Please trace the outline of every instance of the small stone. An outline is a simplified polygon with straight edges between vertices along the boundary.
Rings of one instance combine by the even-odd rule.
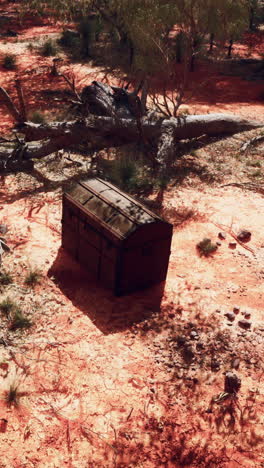
[[[197,339],[198,335],[196,331],[194,329],[192,332],[191,330],[190,337],[192,339]]]
[[[251,318],[251,313],[247,312],[245,312],[244,315],[245,319],[247,319],[247,320]]]
[[[177,343],[179,346],[183,346],[186,342],[186,338],[183,334],[182,336],[178,336],[177,339]]]
[[[250,241],[251,239],[251,232],[247,230],[243,230],[245,229],[241,230],[238,234],[237,237],[241,242],[245,243]]]
[[[8,372],[9,364],[6,362],[1,362],[0,365],[0,367],[3,371]]]
[[[234,394],[238,392],[241,386],[241,381],[237,376],[237,375],[231,372],[227,372],[225,377],[224,390],[227,393]]]
[[[203,350],[205,347],[203,343],[197,343],[196,348],[198,350]]]
[[[188,345],[186,345],[183,350],[183,354],[184,360],[189,362],[190,361],[193,359],[195,355],[192,346]]]
[[[228,320],[233,322],[235,319],[235,314],[231,312],[229,312],[224,315],[226,316]]]
[[[220,362],[216,360],[212,360],[211,363],[211,369],[214,371],[218,371],[220,368],[221,363]]]
[[[240,359],[238,358],[236,358],[232,361],[231,366],[232,368],[237,369],[238,369],[240,364]]]
[[[224,232],[219,232],[218,235],[219,239],[224,240],[226,239],[226,233]]]
[[[236,247],[237,243],[235,242],[230,242],[229,244],[229,248],[232,249],[236,249]]]
[[[240,311],[240,307],[238,306],[234,306],[233,308],[233,312],[236,314],[238,314]]]
[[[221,246],[223,244],[219,241],[217,241],[216,244],[217,246]]]
[[[8,232],[8,228],[7,225],[3,224],[0,224],[0,233],[4,235]]]
[[[250,329],[251,327],[251,322],[250,322],[246,320],[242,320],[238,321],[238,324],[241,328],[246,329]]]

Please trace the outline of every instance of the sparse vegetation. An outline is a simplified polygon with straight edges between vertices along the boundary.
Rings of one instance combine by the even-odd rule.
[[[15,70],[17,68],[16,57],[17,56],[9,54],[4,56],[2,63],[3,68],[5,68],[7,70]]]
[[[10,273],[3,271],[4,272],[0,272],[0,285],[6,286],[7,285],[11,284],[13,281],[13,279]]]
[[[260,168],[262,167],[262,165],[260,161],[255,161],[249,160],[251,161],[247,161],[246,165],[247,163],[247,167],[248,166]]]
[[[216,244],[212,243],[211,239],[207,238],[204,238],[203,240],[199,242],[196,246],[201,256],[203,256],[207,257],[216,252],[217,248],[218,248]]]
[[[29,116],[29,120],[34,123],[38,124],[42,124],[46,123],[46,119],[44,114],[40,111],[36,110],[37,111],[33,111],[31,115]]]
[[[23,314],[20,310],[16,310],[12,317],[12,319],[9,328],[11,331],[15,331],[21,329],[29,329],[33,324],[33,322]]]
[[[3,314],[7,317],[9,318],[12,313],[18,310],[18,305],[8,297],[7,298],[3,300],[0,304],[0,309]]]
[[[251,177],[258,178],[262,177],[262,171],[263,170],[259,169],[257,170],[252,173],[251,172]]]
[[[63,31],[61,37],[58,41],[58,42],[62,47],[69,48],[73,48],[76,46],[77,40],[79,43],[79,36],[78,32],[73,31],[66,29],[64,30]]]
[[[56,44],[53,40],[49,39],[42,45],[41,50],[41,54],[46,57],[55,56],[57,55],[57,48]]]
[[[33,287],[40,283],[41,276],[42,276],[40,272],[37,270],[30,270],[28,274],[26,276],[24,281],[26,285]]]
[[[21,392],[19,392],[19,385],[15,383],[12,383],[8,389],[4,393],[4,399],[6,404],[9,408],[14,407],[14,408],[18,408],[20,404]]]

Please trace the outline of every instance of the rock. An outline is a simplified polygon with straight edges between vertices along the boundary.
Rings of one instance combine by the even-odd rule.
[[[229,243],[229,248],[231,249],[235,249],[237,244],[237,243],[232,241],[232,242]]]
[[[218,371],[220,369],[221,363],[218,361],[214,359],[212,359],[211,364],[211,369],[214,371]]]
[[[238,306],[234,306],[233,308],[233,312],[236,314],[238,314],[240,311],[240,307]]]
[[[227,372],[225,376],[224,391],[227,393],[233,394],[238,392],[241,386],[241,380],[237,377],[238,376],[230,371],[228,372]]]
[[[186,342],[187,338],[183,335],[179,336],[177,338],[177,343],[179,346],[183,346]]]
[[[217,246],[221,246],[223,244],[219,241],[217,241],[216,244]]]
[[[229,321],[234,321],[235,319],[235,314],[231,312],[226,313],[225,315]]]
[[[7,429],[7,426],[8,420],[4,418],[1,418],[0,421],[0,431],[1,433],[5,433]]]
[[[8,372],[9,364],[6,362],[1,362],[0,364],[0,368],[6,372]]]
[[[251,318],[251,313],[247,312],[243,312],[245,313],[243,314],[245,318],[246,320],[247,318],[247,320]]]
[[[219,239],[224,240],[226,239],[226,233],[224,232],[219,232],[218,235]]]
[[[231,364],[231,367],[235,369],[238,369],[240,364],[240,360],[239,358],[235,358],[235,360],[234,358]]]
[[[197,343],[196,348],[198,350],[203,350],[205,347],[203,343]]]
[[[198,334],[194,329],[192,332],[191,330],[190,337],[192,339],[196,340],[200,337],[198,337]]]
[[[245,243],[250,241],[251,239],[251,232],[247,230],[242,230],[238,233],[237,237],[241,242]]]
[[[242,320],[238,321],[238,324],[241,328],[246,329],[250,329],[251,327],[251,322],[250,322],[246,320]]]
[[[183,357],[186,362],[190,362],[194,357],[195,356],[193,348],[191,345],[185,345],[183,351]]]
[[[0,233],[4,235],[8,232],[8,228],[7,225],[3,224],[0,224]]]

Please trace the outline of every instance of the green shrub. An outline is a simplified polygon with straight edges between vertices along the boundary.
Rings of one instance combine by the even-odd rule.
[[[56,43],[50,39],[49,39],[42,45],[41,50],[41,55],[45,56],[46,57],[52,56],[56,56],[57,52],[57,50]]]
[[[110,176],[113,182],[125,189],[129,188],[133,183],[137,174],[137,169],[135,161],[129,158],[123,157],[121,157],[121,158],[114,162]]]
[[[24,316],[24,315],[20,310],[16,310],[12,318],[11,324],[10,324],[9,328],[11,331],[15,331],[19,329],[29,329],[33,324],[31,320]]]
[[[31,115],[29,116],[29,120],[34,123],[38,124],[42,124],[46,123],[46,119],[44,114],[40,111],[36,110],[37,111],[33,111]]]
[[[0,272],[0,285],[5,285],[3,286],[11,284],[13,281],[12,276],[7,272]]]
[[[68,30],[63,30],[61,37],[58,41],[59,44],[63,47],[68,48],[72,48],[76,46],[77,40],[80,44],[80,36],[78,32],[69,30],[67,29]]]
[[[13,384],[10,385],[9,389],[5,391],[4,395],[4,399],[6,404],[9,408],[13,406],[13,407],[17,408],[19,407],[21,394],[19,391],[18,384],[13,383]]]
[[[208,238],[204,238],[201,242],[198,243],[196,247],[202,257],[203,256],[207,257],[209,256],[217,250],[217,245],[211,242],[212,241]]]
[[[3,67],[7,70],[15,70],[17,66],[16,61],[16,57],[15,55],[7,54],[9,55],[5,55],[5,56],[2,63]]]
[[[3,314],[7,317],[9,317],[11,313],[19,309],[16,303],[12,301],[8,296],[7,298],[3,300],[0,304],[0,309]]]
[[[37,270],[30,270],[30,271],[26,276],[24,281],[26,285],[34,287],[36,285],[40,283],[41,275],[42,277],[41,273]]]

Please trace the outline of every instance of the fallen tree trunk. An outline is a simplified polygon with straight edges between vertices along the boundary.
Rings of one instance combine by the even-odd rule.
[[[114,88],[95,81],[91,86],[87,86],[81,94],[82,102],[76,104],[82,108],[82,117],[69,122],[56,122],[48,124],[36,124],[29,122],[19,123],[17,128],[20,133],[24,134],[25,138],[21,143],[17,141],[12,144],[0,143],[0,172],[19,171],[31,166],[26,161],[33,159],[38,159],[62,149],[66,149],[75,145],[84,144],[92,151],[113,147],[117,147],[143,140],[145,145],[151,144],[152,150],[156,148],[156,161],[161,169],[165,168],[169,160],[176,156],[176,143],[180,140],[195,138],[204,135],[220,137],[224,135],[229,135],[264,126],[264,122],[260,123],[252,121],[248,121],[229,114],[217,114],[197,115],[173,118],[162,118],[154,112],[142,116],[140,109],[140,102],[138,97],[120,88]]]

